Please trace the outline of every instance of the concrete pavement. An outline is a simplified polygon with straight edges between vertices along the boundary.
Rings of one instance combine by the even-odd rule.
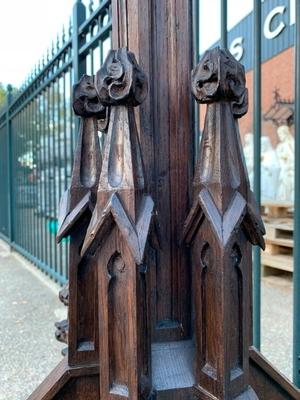
[[[54,336],[55,328],[53,323],[66,317],[66,309],[58,299],[59,286],[54,283],[43,273],[15,253],[10,253],[0,240],[0,314],[1,318],[0,329],[0,400],[25,400],[28,396],[58,363],[61,359],[61,351],[66,345],[57,342]],[[287,277],[272,277],[263,278],[262,283],[262,353],[279,369],[290,379],[292,373],[292,280]]]
[[[57,342],[54,335],[55,330],[54,322],[64,318],[66,314],[66,309],[58,299],[59,286],[55,284],[41,272],[14,253],[10,253],[0,241],[0,313],[1,317],[0,330],[0,400],[25,400],[28,396],[57,364],[62,358],[61,351],[65,344]]]

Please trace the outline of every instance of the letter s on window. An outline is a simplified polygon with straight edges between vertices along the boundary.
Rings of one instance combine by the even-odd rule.
[[[230,49],[229,49],[231,53],[235,58],[238,62],[239,61],[242,59],[244,52],[243,44],[244,38],[242,37],[237,37],[231,42]]]
[[[270,12],[265,19],[263,31],[264,31],[264,36],[268,39],[272,39],[279,35],[283,30],[285,28],[285,24],[282,20],[275,29],[271,30],[271,24],[274,17],[279,14],[283,15],[285,11],[286,7],[287,6],[278,6],[271,10]]]

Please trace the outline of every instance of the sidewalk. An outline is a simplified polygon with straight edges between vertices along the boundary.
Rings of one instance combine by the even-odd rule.
[[[28,263],[15,253],[10,253],[0,240],[0,313],[1,317],[0,332],[0,400],[25,400],[28,396],[58,363],[62,358],[61,351],[66,345],[58,342],[54,335],[55,331],[54,322],[65,318],[67,310],[58,299],[59,286],[55,284],[46,276]]]
[[[0,240],[0,313],[1,317],[0,332],[0,400],[25,400],[28,396],[58,363],[61,359],[61,350],[67,345],[57,342],[54,336],[55,328],[53,323],[66,317],[66,309],[58,299],[59,286],[53,283],[47,276],[31,265],[16,253],[9,253]],[[292,374],[292,279],[272,276],[262,279],[262,353],[283,373],[290,379]]]
[[[276,276],[270,276],[262,278],[261,319],[261,351],[275,367],[289,379],[292,379],[293,323],[293,293],[292,276],[287,273]]]

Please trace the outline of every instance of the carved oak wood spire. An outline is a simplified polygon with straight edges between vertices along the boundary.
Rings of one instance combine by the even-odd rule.
[[[92,77],[84,75],[78,84],[74,85],[73,94],[73,110],[81,118],[79,132],[78,143],[75,156],[70,188],[66,191],[61,200],[59,222],[57,237],[58,243],[62,238],[70,235],[71,239],[70,246],[69,273],[69,308],[68,313],[69,321],[68,344],[68,360],[70,365],[76,365],[89,362],[98,362],[98,348],[97,341],[98,337],[97,306],[96,275],[93,266],[93,260],[88,257],[81,258],[80,251],[96,200],[96,196],[102,160],[99,143],[97,120],[105,118],[106,110],[100,102]],[[63,334],[67,324],[59,324],[58,333]]]
[[[116,50],[111,50],[104,64],[97,74],[96,85],[102,104],[110,107],[109,125],[104,150],[102,168],[99,181],[97,201],[80,255],[93,254],[97,264],[98,276],[99,330],[99,347],[100,359],[99,382],[101,400],[117,400],[122,396],[131,400],[148,399],[152,396],[150,360],[150,330],[147,312],[147,293],[148,277],[145,256],[145,251],[152,221],[154,203],[149,195],[144,194],[145,187],[142,160],[133,107],[137,106],[145,99],[147,92],[147,79],[138,65],[133,54],[123,48]]]
[[[194,289],[196,345],[196,391],[200,399],[257,399],[257,395],[249,385],[249,350],[251,326],[251,244],[258,245],[264,248],[264,228],[249,183],[242,153],[237,119],[247,113],[247,93],[244,69],[227,50],[217,48],[206,52],[192,74],[192,91],[198,103],[207,103],[205,126],[201,140],[199,160],[194,179],[194,203],[185,225],[184,234],[186,242],[192,246]]]

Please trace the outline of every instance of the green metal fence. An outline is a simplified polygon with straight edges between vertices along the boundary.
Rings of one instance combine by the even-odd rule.
[[[103,0],[95,7],[91,0],[87,8],[80,0],[75,3],[68,32],[63,31],[60,37],[23,86],[16,97],[12,98],[11,88],[8,88],[8,105],[0,116],[0,237],[62,285],[68,278],[68,239],[58,247],[55,242],[58,206],[60,198],[70,181],[78,123],[72,111],[71,96],[73,82],[77,82],[83,73],[93,74],[100,66],[111,45],[111,1]]]

